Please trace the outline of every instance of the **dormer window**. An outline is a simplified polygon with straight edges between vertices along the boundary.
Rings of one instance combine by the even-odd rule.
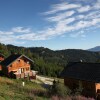
[[[20,60],[17,61],[20,62]]]

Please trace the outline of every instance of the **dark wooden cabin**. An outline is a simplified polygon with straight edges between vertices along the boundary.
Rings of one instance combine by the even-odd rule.
[[[34,63],[34,61],[33,61],[29,58],[24,55],[17,54],[13,54],[11,55],[5,59],[5,60],[1,62],[2,69],[2,73],[8,77],[17,78],[24,78],[28,77],[32,78],[36,78],[36,74],[37,72],[36,71],[32,71],[31,68],[30,69],[32,63]]]
[[[69,87],[72,91],[76,88],[78,88],[80,82],[81,84],[83,89],[82,91],[82,95],[86,96],[87,97],[92,97],[96,98],[98,97],[99,99],[97,100],[100,100],[99,95],[100,95],[100,63],[92,63],[76,62],[71,62],[73,63],[69,63],[64,69],[61,74],[61,77],[65,78],[64,79],[64,84]]]

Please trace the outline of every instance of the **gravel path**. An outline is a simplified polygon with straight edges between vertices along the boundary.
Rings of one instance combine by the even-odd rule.
[[[44,84],[51,85],[53,84],[54,79],[42,76],[37,75],[36,78],[37,79],[43,82]]]

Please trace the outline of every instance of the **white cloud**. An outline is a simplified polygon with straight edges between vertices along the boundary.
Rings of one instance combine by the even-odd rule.
[[[12,31],[18,33],[27,33],[31,32],[30,28],[17,27],[12,28]]]
[[[16,36],[17,39],[27,40],[31,40],[35,38],[33,37],[37,36],[33,33],[27,33],[29,34],[24,34]]]
[[[83,30],[80,31],[74,34],[70,34],[70,37],[76,38],[79,37],[86,37],[86,35],[85,35]]]
[[[100,23],[99,19],[100,17],[100,12],[97,10],[96,9],[100,7],[100,6],[96,6],[99,5],[100,5],[100,0],[97,0],[99,1],[92,6],[88,5],[90,4],[82,6],[81,4],[73,4],[76,5],[72,7],[72,6],[70,7],[68,6],[68,10],[65,6],[67,5],[71,5],[72,4],[65,3],[65,4],[62,3],[59,7],[59,5],[55,5],[55,6],[51,8],[53,9],[46,14],[53,14],[57,12],[59,13],[57,13],[57,17],[56,15],[52,15],[52,17],[50,17],[49,16],[48,21],[52,22],[56,22],[56,24],[54,28],[53,26],[53,30],[56,30],[53,32],[55,35],[67,33],[70,31],[73,31],[82,29],[92,27],[90,26],[95,26],[99,23]],[[70,16],[75,20],[70,21],[72,22],[67,23],[69,18],[66,17],[70,17]],[[69,11],[74,12],[70,15],[69,13],[69,16],[65,15],[69,12],[71,12]],[[85,37],[86,36],[82,34],[81,36]],[[60,11],[63,10],[65,11],[62,12],[58,12]],[[64,5],[63,7],[62,6],[61,8],[62,4]],[[76,12],[74,11],[78,11],[78,13]],[[74,9],[72,8],[75,7]],[[86,12],[88,13],[83,13]],[[95,7],[97,8],[94,8]],[[84,14],[81,14],[82,13]],[[68,25],[69,24],[71,25]],[[63,8],[64,7],[64,9]]]
[[[62,10],[67,10],[71,9],[78,8],[82,5],[78,4],[71,4],[64,2],[60,4],[56,4],[52,6],[51,7],[52,10],[45,12],[42,14],[48,15],[49,14],[53,14],[57,12],[64,11]]]
[[[9,35],[14,33],[10,31],[7,32],[5,31],[0,31],[0,35]]]
[[[92,9],[91,8],[88,4],[87,6],[80,7],[80,8],[76,10],[80,13],[86,12]]]
[[[1,39],[0,40],[1,43],[9,44],[14,42],[15,41],[16,41],[15,37],[14,37],[11,35],[0,35]]]
[[[81,19],[85,18],[85,15],[77,15],[76,17],[77,19]]]
[[[100,10],[100,0],[97,0],[97,1],[93,8],[98,9]]]
[[[100,0],[97,0],[99,1],[92,6],[88,5],[82,6],[82,4],[65,3],[65,2],[60,4],[56,4],[52,6],[51,5],[51,10],[44,13],[45,14],[49,14],[49,18],[47,15],[45,18],[49,22],[51,26],[49,28],[49,26],[42,30],[38,30],[35,32],[30,28],[20,27],[16,27],[12,28],[8,31],[0,31],[0,38],[1,36],[0,42],[7,43],[18,43],[19,40],[25,41],[32,40],[32,41],[37,40],[45,40],[50,39],[54,37],[60,35],[58,36],[63,36],[70,33],[72,34],[69,35],[72,37],[80,37],[78,36],[85,37],[86,35],[85,33],[84,35],[84,30],[91,27],[97,27],[99,28],[98,24],[100,24],[100,10],[97,9],[99,9]],[[80,31],[79,32],[75,33],[75,31]],[[72,32],[75,34],[73,34],[70,32]],[[19,33],[21,34],[16,34]],[[97,4],[98,2],[99,4]],[[81,31],[79,30],[83,30]]]
[[[73,11],[66,11],[68,12],[60,13],[56,16],[47,18],[47,20],[52,22],[53,21],[59,21],[71,16],[76,12]]]

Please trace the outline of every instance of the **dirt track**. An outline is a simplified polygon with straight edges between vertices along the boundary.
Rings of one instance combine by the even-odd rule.
[[[44,83],[45,84],[52,85],[54,80],[55,79],[51,78],[46,77],[37,75],[36,78],[37,79],[38,79]]]

